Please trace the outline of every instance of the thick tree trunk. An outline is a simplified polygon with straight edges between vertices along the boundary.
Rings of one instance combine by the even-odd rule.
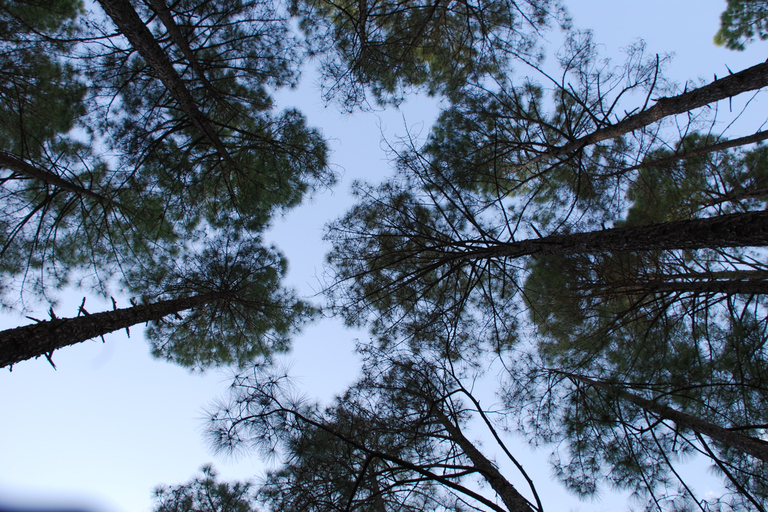
[[[637,114],[630,116],[616,124],[599,129],[585,136],[558,147],[555,147],[531,160],[521,167],[527,167],[546,159],[557,157],[576,152],[587,146],[606,140],[615,138],[638,129],[642,128],[671,115],[681,114],[742,93],[759,89],[768,86],[768,61],[742,71],[717,80],[709,84],[673,97],[665,97],[658,99],[652,107]]]
[[[436,413],[438,419],[445,428],[452,440],[456,442],[463,452],[472,462],[474,466],[483,476],[488,483],[502,500],[509,512],[531,512],[535,510],[530,504],[500,472],[493,463],[480,452],[471,441],[466,438],[458,427],[444,414],[438,409]]]
[[[689,250],[709,248],[740,247],[768,247],[768,210],[725,215],[709,218],[678,221],[634,227],[615,228],[597,231],[549,236],[512,242],[489,243],[474,249],[451,253],[451,259],[482,259],[506,257],[513,258],[535,255],[563,255],[612,252],[662,250]]]
[[[649,400],[607,383],[591,379],[587,377],[566,372],[556,371],[561,374],[606,392],[636,405],[647,411],[665,419],[675,422],[678,428],[687,429],[706,436],[718,442],[751,455],[764,461],[768,462],[768,443],[751,437],[744,436],[732,431],[690,415],[680,412],[662,404]]]
[[[211,142],[220,156],[230,165],[235,166],[234,161],[212,125],[199,110],[194,99],[168,57],[134,9],[128,0],[97,0],[103,9],[134,48],[145,60],[154,71],[195,127],[199,129]]]
[[[653,281],[616,288],[615,292],[640,293],[644,292],[659,293],[684,293],[702,295],[735,295],[739,294],[748,295],[763,295],[768,294],[768,280],[762,279],[758,280],[740,280],[726,281],[720,280],[688,282],[658,281]]]
[[[227,298],[227,293],[209,293],[184,298],[162,301],[154,303],[75,317],[49,320],[0,332],[0,368],[32,358],[51,354],[55,350],[138,324],[160,319],[166,316]]]

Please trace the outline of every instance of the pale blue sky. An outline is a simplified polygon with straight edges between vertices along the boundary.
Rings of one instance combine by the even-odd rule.
[[[151,358],[140,328],[135,328],[129,341],[123,332],[107,335],[107,343],[89,342],[55,352],[56,372],[43,359],[16,364],[12,373],[0,371],[0,503],[87,504],[96,512],[144,512],[151,509],[151,489],[158,484],[186,482],[202,464],[213,462],[224,479],[246,479],[259,472],[262,463],[249,457],[236,461],[214,457],[201,435],[205,407],[228,387],[228,373],[215,371],[200,375]],[[319,290],[325,248],[321,242],[323,224],[340,214],[351,204],[348,192],[352,178],[378,180],[391,173],[381,142],[381,133],[391,139],[408,131],[426,133],[437,111],[433,101],[413,98],[398,111],[341,115],[331,106],[325,108],[311,83],[281,97],[286,106],[295,105],[330,139],[334,163],[343,178],[334,190],[320,192],[300,208],[275,221],[270,237],[290,259],[290,282],[307,295]],[[594,29],[595,40],[604,44],[606,53],[620,60],[619,49],[639,37],[647,40],[649,53],[675,52],[667,74],[676,80],[726,74],[726,65],[736,71],[765,60],[767,45],[753,45],[748,52],[738,53],[715,47],[712,42],[724,0],[625,1],[580,0],[567,2],[576,26]],[[330,397],[355,377],[357,371],[352,339],[365,334],[344,330],[336,320],[327,320],[307,328],[286,360],[309,396]],[[580,502],[573,496],[565,503],[558,483],[548,483],[547,453],[522,448],[521,459],[538,477],[546,509],[610,510],[606,503]],[[74,316],[83,294],[65,296],[57,310],[58,316]],[[18,326],[19,318],[4,316],[1,327]],[[89,297],[89,311],[102,309]],[[766,104],[755,105],[765,119]]]

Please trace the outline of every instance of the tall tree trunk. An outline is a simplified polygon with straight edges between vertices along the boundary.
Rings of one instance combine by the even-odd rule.
[[[606,282],[580,287],[586,295],[605,296],[632,294],[661,294],[684,293],[702,295],[763,295],[768,294],[768,273],[761,271],[725,271],[708,273],[704,272],[655,277],[640,277],[633,279]]]
[[[448,251],[450,259],[481,259],[505,257],[514,258],[535,255],[562,255],[609,252],[661,250],[686,250],[729,247],[759,247],[768,246],[768,210],[724,215],[716,217],[669,222],[643,226],[616,228],[589,232],[546,236],[536,239],[530,239],[513,242],[477,243],[478,248],[454,252]]]
[[[171,39],[177,47],[181,50],[190,66],[209,94],[216,99],[220,101],[220,96],[216,90],[212,86],[205,75],[204,71],[195,56],[187,40],[182,33],[180,28],[176,23],[170,10],[164,0],[147,0],[150,6],[164,25]]]
[[[458,427],[436,406],[436,416],[448,433],[451,439],[456,442],[461,449],[501,499],[510,512],[531,512],[535,510],[530,504],[500,472],[493,463],[480,452],[471,441],[466,438]]]
[[[688,92],[676,96],[659,98],[652,107],[629,117],[613,125],[598,129],[585,136],[558,147],[555,147],[523,164],[519,167],[527,167],[544,160],[576,152],[587,146],[609,139],[615,138],[630,132],[644,127],[669,116],[684,113],[739,94],[759,89],[768,86],[768,61],[717,80],[711,83]]]
[[[97,0],[103,9],[134,48],[145,60],[154,71],[195,127],[199,129],[211,142],[219,155],[230,165],[235,167],[235,163],[224,144],[211,124],[199,110],[195,101],[185,84],[174,68],[172,63],[152,34],[138,15],[128,0]]]
[[[716,441],[768,462],[768,442],[742,435],[701,419],[676,410],[662,404],[644,398],[607,383],[572,373],[555,370],[553,371],[606,392],[636,405],[647,411],[665,419],[675,422],[678,428],[683,428],[704,435]]]
[[[231,294],[222,292],[202,294],[184,298],[161,301],[154,303],[92,314],[87,314],[72,318],[57,318],[0,332],[0,368],[39,356],[49,356],[55,350],[138,324],[160,319],[166,316],[227,298]]]

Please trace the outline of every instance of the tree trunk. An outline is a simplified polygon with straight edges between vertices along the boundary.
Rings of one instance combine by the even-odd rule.
[[[41,181],[50,185],[73,193],[81,197],[92,199],[106,206],[112,204],[111,200],[92,191],[71,182],[54,173],[49,170],[40,168],[28,163],[14,155],[4,151],[0,151],[0,167],[4,167],[15,173],[23,176]]]
[[[644,398],[607,383],[590,379],[583,376],[555,370],[558,373],[606,392],[636,405],[649,412],[657,415],[662,418],[675,422],[678,428],[688,429],[699,434],[705,435],[710,438],[725,445],[751,455],[764,461],[768,462],[768,443],[751,437],[744,436],[732,431],[679,411],[673,409],[665,405]]]
[[[689,275],[684,274],[664,276],[657,278],[647,278],[639,277],[635,279],[601,283],[583,287],[585,295],[606,296],[632,294],[662,294],[683,293],[699,295],[763,295],[768,294],[768,273],[760,271],[737,271],[735,272],[717,272],[709,274],[703,272]]]
[[[598,129],[585,136],[558,147],[553,148],[519,167],[528,167],[546,159],[573,153],[585,147],[608,139],[612,139],[644,127],[669,116],[684,113],[739,94],[759,89],[768,86],[768,61],[717,80],[711,83],[688,92],[676,96],[659,98],[652,107],[637,114],[628,117],[613,125]]]
[[[193,125],[201,131],[211,142],[220,156],[230,165],[234,167],[235,163],[228,151],[211,124],[199,110],[195,101],[185,84],[174,68],[172,63],[152,34],[138,15],[128,0],[98,0],[99,3],[121,32],[128,40],[132,46],[145,60],[154,71],[178,104],[180,109],[188,116]]]
[[[617,228],[581,233],[555,235],[512,242],[487,243],[484,248],[480,242],[479,248],[452,253],[453,259],[482,259],[506,257],[513,258],[535,255],[563,255],[612,252],[662,250],[687,250],[730,247],[759,247],[768,246],[768,210],[725,215],[709,218],[678,221],[642,226]]]
[[[208,80],[199,62],[196,58],[188,42],[183,35],[180,28],[176,23],[171,12],[165,2],[165,0],[148,0],[149,5],[164,25],[171,39],[177,47],[181,50],[190,66],[209,94],[218,100],[219,96],[218,92],[214,89]]]
[[[75,317],[49,320],[0,332],[0,368],[33,358],[45,355],[49,357],[54,350],[81,342],[138,324],[160,319],[166,316],[227,298],[229,293],[209,293],[184,298],[162,301],[154,303]]]
[[[625,168],[610,174],[622,174],[631,171],[649,167],[663,165],[677,161],[704,155],[718,151],[763,141],[768,139],[768,131],[759,131],[754,134],[734,139],[726,140],[704,147],[695,148],[690,150],[677,153],[661,158],[645,160],[638,164],[630,167]]]
[[[472,462],[475,468],[479,471],[501,499],[510,512],[531,512],[535,510],[530,504],[500,472],[492,462],[488,459],[466,438],[458,427],[436,406],[436,414],[439,421],[444,426],[450,437],[456,443]]]

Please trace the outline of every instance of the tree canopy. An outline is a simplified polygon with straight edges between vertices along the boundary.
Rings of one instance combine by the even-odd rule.
[[[0,333],[0,367],[52,353],[65,346],[145,322],[154,354],[190,368],[240,366],[229,399],[211,410],[210,435],[218,450],[249,449],[281,459],[259,484],[218,484],[210,467],[188,484],[158,490],[158,510],[448,510],[542,511],[538,490],[502,439],[503,428],[516,428],[534,442],[549,444],[556,477],[580,496],[596,496],[605,485],[629,491],[646,509],[768,509],[766,384],[768,200],[765,118],[733,127],[768,85],[768,63],[762,62],[712,79],[675,84],[665,75],[672,58],[647,52],[642,41],[628,46],[620,63],[606,58],[591,32],[573,29],[564,7],[556,1],[295,1],[98,0],[99,10],[64,0],[49,5],[7,1],[0,10],[0,65],[0,123],[0,265],[5,303],[45,299],[72,282],[88,285],[105,299],[115,288],[131,296],[132,306],[90,315],[82,303],[78,317],[52,319]],[[319,64],[323,98],[347,111],[397,104],[414,91],[441,97],[443,109],[427,137],[391,142],[395,174],[379,183],[355,183],[356,205],[327,226],[329,284],[325,311],[369,331],[371,339],[358,347],[365,360],[362,377],[328,405],[296,397],[286,375],[274,372],[269,361],[319,311],[282,284],[287,261],[261,238],[275,215],[299,205],[310,192],[334,183],[326,140],[296,109],[279,110],[272,97],[280,88],[294,86],[306,62]],[[765,34],[765,1],[729,1],[716,42],[736,50]],[[724,481],[721,495],[704,496],[679,471],[694,456],[707,461]],[[489,365],[500,371],[501,410],[482,406],[473,386]],[[498,461],[471,437],[478,424],[493,439]],[[549,29],[564,37],[561,48],[549,48]],[[515,468],[525,487],[515,486],[503,466]]]
[[[11,283],[4,291],[8,304],[49,296],[75,279],[109,298],[116,288],[144,302],[209,297],[181,308],[192,312],[180,322],[163,319],[176,308],[157,318],[134,317],[135,322],[158,321],[148,332],[158,355],[192,367],[246,362],[288,348],[287,336],[312,316],[313,309],[280,285],[287,264],[275,249],[263,246],[260,237],[276,213],[298,205],[306,194],[335,180],[327,164],[327,147],[318,130],[308,127],[302,115],[294,110],[277,111],[270,96],[275,89],[295,83],[302,56],[289,31],[287,14],[268,2],[150,2],[136,6],[129,1],[101,1],[102,12],[85,10],[78,2],[44,7],[21,2],[3,10],[7,57],[18,75],[4,74],[8,113],[0,162],[5,209],[0,220],[4,282]],[[39,347],[3,357],[4,365],[51,351],[81,338],[41,340],[43,326],[38,326]],[[100,334],[114,330],[105,326],[87,331]],[[11,51],[18,38],[23,44]],[[212,303],[210,293],[220,293]]]
[[[527,75],[510,71],[500,79],[467,83],[440,116],[425,144],[407,140],[397,151],[398,175],[380,185],[358,184],[358,205],[329,227],[332,300],[349,324],[372,326],[373,342],[385,348],[406,341],[415,353],[433,349],[449,359],[464,360],[496,352],[510,372],[502,389],[512,422],[532,438],[562,447],[554,461],[557,475],[578,494],[594,495],[603,484],[628,489],[649,508],[699,507],[702,498],[679,473],[679,465],[695,452],[709,459],[729,490],[710,501],[711,506],[765,509],[766,503],[764,472],[765,386],[762,377],[765,360],[765,194],[762,178],[765,134],[758,129],[732,138],[716,132],[724,114],[715,105],[768,86],[765,62],[696,87],[677,88],[664,77],[665,57],[645,55],[642,44],[629,48],[626,61],[617,65],[602,59],[589,33],[573,31],[557,55],[561,75],[545,70],[537,61],[525,60]],[[445,342],[444,326],[451,326],[451,345]]]

